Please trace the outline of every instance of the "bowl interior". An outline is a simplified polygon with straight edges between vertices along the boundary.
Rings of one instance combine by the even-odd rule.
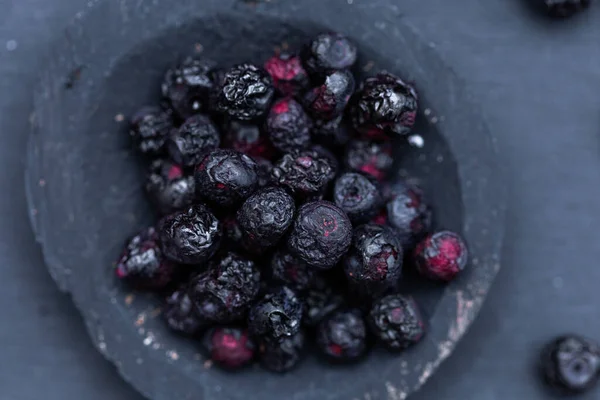
[[[31,138],[27,177],[34,226],[51,272],[61,287],[71,292],[99,349],[116,364],[123,376],[145,395],[154,399],[265,399],[287,397],[297,399],[349,399],[377,395],[401,398],[420,386],[448,354],[471,322],[497,270],[502,228],[481,238],[482,232],[502,215],[502,189],[494,178],[493,148],[480,115],[464,105],[470,101],[454,74],[410,30],[400,31],[392,16],[362,24],[360,16],[340,7],[338,15],[346,24],[292,9],[236,3],[230,9],[207,2],[216,9],[186,13],[185,8],[160,2],[142,18],[101,3],[92,13],[71,27],[73,34],[65,44],[58,45],[35,99],[38,125]],[[465,232],[473,259],[466,273],[449,286],[426,283],[408,273],[403,290],[415,296],[429,322],[431,332],[423,343],[396,356],[375,350],[363,363],[347,366],[329,367],[310,357],[292,374],[274,375],[253,367],[234,375],[215,368],[207,368],[197,343],[171,335],[160,318],[160,301],[152,295],[131,292],[113,279],[112,266],[127,237],[155,221],[143,193],[144,165],[131,149],[126,120],[141,106],[159,102],[159,86],[165,70],[187,54],[210,58],[225,66],[247,61],[261,64],[278,48],[296,49],[314,35],[327,29],[346,33],[359,45],[360,55],[355,73],[362,78],[383,69],[414,80],[421,97],[421,110],[415,132],[425,140],[422,149],[398,140],[395,146],[395,174],[416,177],[434,208],[436,227]],[[101,18],[111,26],[112,38],[120,43],[95,38],[103,30]],[[140,33],[134,36],[132,21],[137,21]],[[327,11],[336,12],[337,3]],[[154,29],[150,21],[159,21]]]

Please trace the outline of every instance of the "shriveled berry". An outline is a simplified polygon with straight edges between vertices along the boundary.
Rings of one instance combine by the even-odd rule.
[[[312,140],[316,143],[333,148],[341,147],[346,145],[350,139],[350,132],[346,124],[343,120],[343,115],[331,120],[315,120],[311,134]]]
[[[172,293],[167,299],[163,311],[163,315],[170,329],[178,333],[190,336],[195,336],[199,334],[202,329],[206,327],[206,321],[203,321],[196,312],[185,288],[182,288]]]
[[[124,251],[118,261],[115,270],[117,277],[136,287],[144,289],[159,289],[164,287],[171,282],[175,269],[175,264],[164,257],[159,244],[158,235],[154,227],[150,227],[145,229],[129,240]]]
[[[295,204],[293,199],[283,188],[277,187],[267,187],[256,192],[245,201],[237,213],[237,217],[243,236],[246,241],[256,252],[260,252],[276,244],[283,236],[287,231],[293,221],[295,210]]]
[[[369,315],[369,324],[374,335],[390,350],[401,350],[417,343],[422,339],[425,333],[425,325],[423,321],[417,305],[412,297],[407,297],[397,294],[383,297],[374,303]]]
[[[172,260],[185,264],[200,264],[208,260],[215,253],[219,246],[222,235],[220,223],[214,215],[203,204],[195,204],[182,211],[164,217],[159,223],[159,235],[162,249],[165,256]]]
[[[278,250],[273,256],[271,260],[271,267],[272,277],[275,281],[286,285],[299,291],[302,291],[308,288],[312,283],[316,276],[316,271],[303,261],[295,257],[287,251],[283,250]]]
[[[564,394],[575,394],[587,391],[593,387],[597,382],[600,375],[600,348],[596,342],[590,339],[576,335],[565,335],[555,339],[544,348],[541,358],[541,371],[547,383],[551,386]]]
[[[321,145],[315,145],[310,148],[324,158],[328,160],[331,167],[333,171],[331,176],[335,177],[340,169],[339,161],[332,151],[325,147]]]
[[[303,49],[302,56],[305,68],[313,75],[322,77],[335,71],[352,67],[357,58],[357,47],[344,35],[337,33],[322,33],[314,39]]]
[[[308,75],[301,63],[300,57],[291,55],[287,53],[281,53],[275,55],[265,63],[265,69],[270,75],[273,81],[274,86],[281,94],[285,96],[298,94],[303,91],[308,87],[309,83]]]
[[[366,350],[367,329],[361,312],[355,308],[348,310],[340,310],[333,313],[326,317],[319,325],[317,329],[317,344],[320,351],[326,356],[332,360],[337,361],[355,361],[365,354]]]
[[[346,214],[338,207],[328,201],[315,201],[303,205],[299,210],[288,240],[288,245],[292,254],[315,268],[328,269],[336,265],[349,249],[352,238],[352,225]]]
[[[404,249],[410,249],[430,231],[432,222],[432,213],[431,209],[424,200],[423,192],[417,187],[407,182],[399,181],[392,185],[389,195],[389,199],[386,205],[387,222],[395,231],[400,239]]]
[[[351,112],[354,127],[366,137],[373,139],[384,137],[389,134],[407,135],[415,123],[418,106],[418,96],[413,86],[405,82],[397,76],[384,72],[366,80],[355,97]]]
[[[354,172],[350,172],[342,175],[335,181],[333,197],[335,204],[343,210],[354,224],[367,222],[376,215],[382,202],[382,198],[379,186],[373,177],[363,174]]]
[[[344,160],[346,167],[352,170],[362,172],[372,176],[380,181],[384,179],[386,174],[393,165],[392,150],[392,144],[388,141],[379,142],[371,141],[356,140],[350,142],[347,148]]]
[[[269,291],[269,292],[251,308],[248,319],[248,327],[250,332],[257,337],[262,337],[268,340],[280,341],[286,337],[290,337],[298,333],[300,329],[303,309],[303,305],[295,292],[286,286]]]
[[[344,263],[344,269],[348,280],[366,293],[376,296],[389,289],[396,288],[401,277],[403,262],[403,250],[398,239],[389,227],[372,224],[366,224],[355,229],[351,246]]]
[[[562,18],[569,17],[587,8],[591,4],[591,0],[536,0],[541,6],[545,8],[546,12],[550,15],[554,17],[560,17]]]
[[[216,71],[216,65],[211,60],[201,60],[190,58],[186,58],[182,63],[167,71],[161,88],[163,97],[167,100],[172,108],[181,119],[186,119],[191,116],[207,109],[210,94],[214,86],[214,75]]]
[[[221,367],[228,369],[238,369],[250,363],[254,357],[255,353],[255,346],[248,334],[247,330],[235,327],[219,327],[209,330],[206,334],[204,340],[204,345],[209,355],[211,360]]]
[[[232,118],[240,120],[252,120],[264,116],[269,109],[274,95],[274,90],[271,78],[267,72],[260,68],[250,64],[240,64],[227,71],[223,77],[220,85],[217,89],[213,97],[213,101],[214,105],[218,111]]]
[[[166,145],[170,156],[177,164],[187,167],[191,167],[197,164],[207,152],[219,147],[220,143],[220,136],[218,130],[209,117],[202,115],[196,115],[187,119],[178,130],[173,131]]]
[[[322,85],[312,89],[304,96],[304,105],[308,113],[315,119],[328,120],[334,119],[342,114],[354,92],[355,86],[353,74],[346,70],[337,71],[326,77],[325,81]]]
[[[221,207],[229,207],[240,203],[253,193],[258,187],[258,179],[256,163],[248,156],[242,153],[231,150],[218,149],[213,151],[206,155],[196,168],[195,173],[195,177],[197,192],[199,197]]]
[[[257,125],[233,120],[229,120],[224,127],[223,141],[224,146],[253,157],[270,157],[273,151],[271,145],[266,136],[261,134],[260,128]]]
[[[305,337],[304,332],[300,331],[289,337],[284,337],[281,341],[263,340],[259,348],[259,356],[261,365],[267,370],[280,373],[287,372],[295,368],[301,360],[304,352]]]
[[[449,281],[453,279],[466,267],[468,259],[468,252],[467,247],[461,236],[456,233],[449,231],[439,231],[423,239],[415,248],[414,259],[417,269],[422,275],[435,280]]]
[[[167,214],[182,209],[192,204],[195,198],[195,184],[193,176],[185,174],[182,167],[169,161],[163,160],[155,160],[150,167],[150,171],[147,178],[145,188],[150,199],[160,214]]]
[[[264,158],[257,157],[253,157],[253,159],[257,165],[258,187],[263,188],[272,185],[272,176],[273,164],[268,160]]]
[[[305,307],[303,319],[303,324],[310,327],[315,326],[325,318],[330,313],[340,308],[344,305],[344,299],[342,295],[325,280],[319,276],[317,279],[313,279],[307,291],[305,292],[304,297]]]
[[[163,153],[165,143],[170,133],[174,126],[171,116],[166,112],[157,107],[145,107],[138,111],[131,119],[130,134],[134,142],[137,149],[143,154],[154,156]]]
[[[335,175],[335,171],[329,159],[320,152],[313,149],[299,151],[285,154],[280,160],[276,162],[272,171],[273,182],[286,187],[299,198],[304,199],[321,194],[333,179]]]
[[[289,152],[295,150],[304,149],[310,145],[310,133],[312,126],[312,122],[300,104],[291,98],[284,98],[274,104],[267,118],[266,127],[270,140],[274,147],[283,152]]]
[[[205,320],[218,323],[229,323],[243,318],[251,304],[258,294],[260,285],[260,272],[253,262],[229,251],[220,259],[213,260],[206,271],[201,273],[192,279],[188,292],[198,314]]]

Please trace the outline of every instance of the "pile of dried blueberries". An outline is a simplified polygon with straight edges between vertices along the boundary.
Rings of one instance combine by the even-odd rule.
[[[415,122],[419,98],[413,86],[392,73],[382,72],[357,85],[351,69],[357,60],[357,48],[347,37],[332,32],[318,35],[297,54],[277,53],[261,67],[244,63],[222,70],[209,60],[189,58],[166,72],[162,86],[163,106],[142,109],[132,118],[130,132],[137,149],[149,163],[146,191],[161,218],[155,227],[147,228],[129,240],[115,268],[117,277],[138,289],[154,290],[166,296],[163,314],[168,325],[176,332],[200,339],[214,363],[233,370],[256,359],[268,370],[282,372],[292,369],[301,360],[306,342],[313,339],[319,352],[332,361],[354,361],[364,356],[373,340],[397,352],[422,340],[426,327],[415,300],[397,291],[404,267],[411,265],[427,279],[450,281],[466,266],[468,249],[458,233],[432,230],[432,214],[419,189],[406,181],[386,181],[392,162],[392,138],[408,135]]]

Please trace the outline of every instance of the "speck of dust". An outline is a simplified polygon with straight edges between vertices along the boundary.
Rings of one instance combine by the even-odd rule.
[[[13,51],[17,49],[18,45],[17,41],[13,40],[8,40],[6,43],[6,49],[9,51]]]
[[[423,148],[425,143],[423,137],[420,135],[415,134],[408,137],[408,140],[409,144],[415,147],[419,148]]]

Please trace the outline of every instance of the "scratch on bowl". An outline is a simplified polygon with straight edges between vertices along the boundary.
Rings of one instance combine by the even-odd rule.
[[[387,392],[388,400],[402,400],[406,399],[407,395],[408,394],[404,391],[400,390],[391,383],[391,382],[387,381],[385,384]]]

